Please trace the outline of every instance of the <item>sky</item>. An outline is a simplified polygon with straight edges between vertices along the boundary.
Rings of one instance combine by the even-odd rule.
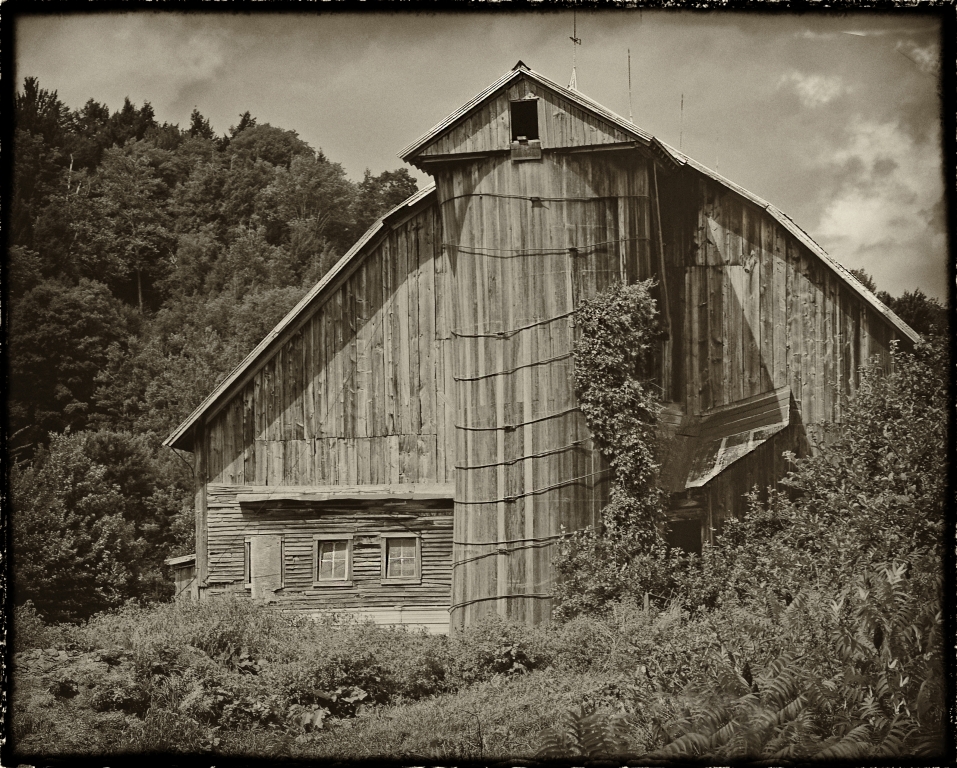
[[[902,13],[801,14],[711,13],[610,9],[577,12],[563,10],[532,13],[504,11],[444,13],[120,13],[19,17],[16,30],[17,83],[32,75],[74,109],[92,98],[117,110],[127,96],[138,106],[149,100],[158,120],[186,126],[195,107],[223,134],[248,110],[260,122],[292,130],[358,181],[367,167],[375,174],[403,166],[396,154],[520,61],[563,86],[569,82],[574,48],[578,90],[647,131],[780,208],[845,267],[866,269],[881,289],[895,295],[918,288],[943,301],[947,296],[947,240],[938,85],[940,26],[934,15]],[[631,98],[628,85],[628,50],[631,56]],[[422,185],[428,177],[409,167]],[[574,28],[582,45],[571,43]]]

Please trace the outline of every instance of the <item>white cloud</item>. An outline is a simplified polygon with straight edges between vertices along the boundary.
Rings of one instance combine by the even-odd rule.
[[[897,28],[882,28],[860,29],[833,31],[822,31],[807,29],[795,34],[795,37],[811,40],[833,40],[839,38],[840,35],[850,35],[860,37],[879,37],[891,34],[913,33],[920,30],[910,27],[899,27]]]
[[[935,43],[922,47],[912,40],[900,40],[895,47],[897,51],[912,61],[923,74],[936,76],[939,70],[939,46]]]
[[[849,141],[835,151],[822,152],[818,163],[831,169],[844,169],[846,176],[837,194],[826,207],[814,232],[824,248],[848,266],[863,267],[874,276],[878,286],[896,294],[909,287],[918,275],[937,271],[937,266],[946,262],[946,236],[933,216],[944,194],[937,135],[925,143],[918,143],[895,123],[881,123],[859,119],[851,123]]]
[[[777,84],[777,88],[792,87],[796,91],[803,105],[809,108],[820,107],[837,98],[848,90],[840,77],[815,74],[806,74],[796,70],[793,70],[781,76]]]

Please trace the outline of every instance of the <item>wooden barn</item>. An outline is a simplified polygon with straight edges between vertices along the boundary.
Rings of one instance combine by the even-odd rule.
[[[531,624],[549,619],[556,538],[596,522],[610,486],[608,466],[595,449],[574,393],[575,308],[616,281],[656,278],[664,338],[655,374],[664,397],[662,482],[671,495],[674,542],[696,550],[721,520],[743,509],[742,495],[754,485],[767,487],[784,473],[782,451],[810,451],[809,438],[822,422],[840,420],[841,398],[855,388],[859,364],[876,355],[888,365],[891,340],[910,345],[918,336],[781,212],[580,94],[550,81],[520,63],[402,152],[401,158],[430,175],[435,182],[380,219],[166,441],[172,448],[194,452],[196,480],[196,591],[200,598],[228,591],[246,592],[290,610],[347,612],[446,632],[492,612]]]

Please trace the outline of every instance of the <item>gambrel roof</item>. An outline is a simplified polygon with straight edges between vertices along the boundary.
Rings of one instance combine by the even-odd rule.
[[[519,61],[516,66],[399,153],[399,157],[407,162],[414,163],[427,149],[461,124],[479,109],[520,79],[527,79],[544,87],[561,98],[630,138],[670,169],[690,168],[725,187],[766,211],[780,224],[837,274],[907,338],[917,342],[919,336],[846,269],[822,249],[803,229],[776,207],[644,131],[627,120],[575,90],[564,87],[527,67],[523,62]]]
[[[576,91],[564,87],[535,72],[521,62],[398,154],[400,158],[413,164],[447,134],[465,123],[471,115],[521,79],[529,80],[614,133],[626,139],[625,147],[633,147],[652,156],[666,168],[679,172],[684,168],[708,178],[766,211],[901,334],[912,341],[918,341],[920,336],[901,320],[843,266],[830,256],[787,216],[774,206],[642,130],[632,123]],[[339,284],[338,278],[360,262],[392,227],[399,225],[415,212],[434,203],[435,186],[429,185],[380,218],[307,294],[164,442],[169,447],[192,450],[192,429],[203,415],[216,413],[228,399],[231,392],[264,364],[289,335],[317,310],[329,292]]]

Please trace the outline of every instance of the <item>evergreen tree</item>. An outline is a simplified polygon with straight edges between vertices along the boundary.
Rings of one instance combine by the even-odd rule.
[[[194,108],[191,114],[190,125],[188,131],[188,135],[192,137],[199,137],[211,140],[215,138],[214,132],[208,120],[200,113],[198,109]]]

